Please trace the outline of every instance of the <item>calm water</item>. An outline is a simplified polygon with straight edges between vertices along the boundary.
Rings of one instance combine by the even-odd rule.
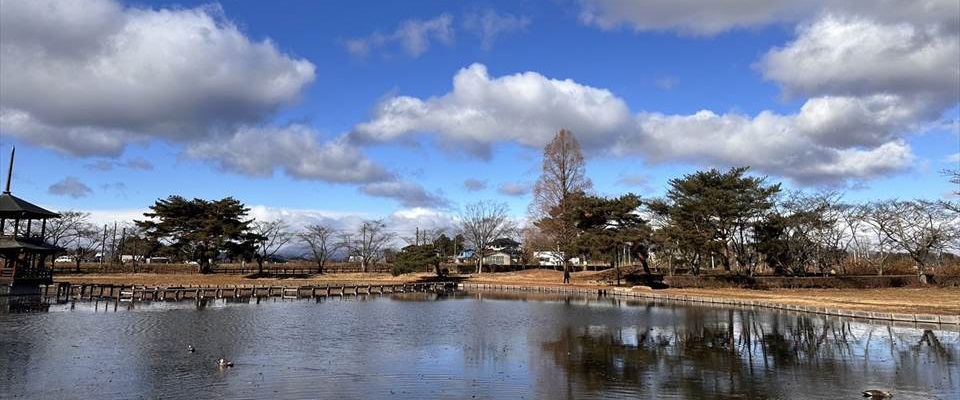
[[[960,399],[960,339],[956,330],[931,330],[768,311],[664,305],[604,298],[566,297],[521,297],[491,293],[427,294],[421,293],[320,300],[255,300],[135,304],[133,308],[88,302],[50,306],[46,312],[0,314],[0,398],[171,398],[175,399],[344,398],[432,398],[561,399],[606,398],[857,399],[865,388],[893,390],[896,399]],[[219,369],[214,361],[222,355],[235,363],[235,368]],[[198,349],[194,354],[185,351],[189,343]]]

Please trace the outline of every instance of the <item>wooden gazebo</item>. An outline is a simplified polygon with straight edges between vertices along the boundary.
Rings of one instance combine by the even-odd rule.
[[[11,153],[10,163],[5,190],[0,195],[0,295],[38,294],[40,285],[52,284],[52,274],[48,259],[64,249],[46,243],[46,220],[53,218],[60,218],[59,214],[42,208],[13,195],[10,190],[15,149]]]

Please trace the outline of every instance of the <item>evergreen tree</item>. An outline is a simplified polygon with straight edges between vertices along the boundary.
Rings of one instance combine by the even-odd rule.
[[[210,273],[210,260],[216,258],[222,250],[240,257],[249,257],[255,252],[255,243],[260,239],[248,231],[252,220],[245,219],[249,209],[232,197],[214,201],[199,199],[187,200],[180,196],[173,195],[165,199],[158,199],[154,205],[150,206],[151,212],[143,213],[147,220],[135,221],[136,226],[144,230],[147,239],[168,245],[190,260],[198,260],[200,273]]]

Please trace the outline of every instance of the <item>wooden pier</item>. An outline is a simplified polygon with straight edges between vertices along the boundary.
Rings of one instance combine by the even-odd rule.
[[[353,296],[413,292],[438,292],[457,288],[457,284],[450,282],[433,282],[377,285],[369,284],[335,285],[277,286],[242,285],[218,286],[172,286],[158,287],[104,284],[73,284],[63,282],[53,285],[43,286],[43,295],[55,297],[56,301],[83,300],[100,300],[109,299],[117,301],[176,301],[190,299],[269,297],[279,297],[285,299],[295,299],[340,296]]]

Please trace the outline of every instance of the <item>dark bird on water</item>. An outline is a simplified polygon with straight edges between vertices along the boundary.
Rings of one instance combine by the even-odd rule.
[[[863,392],[863,397],[874,399],[884,399],[893,397],[891,393],[887,391],[877,390],[867,390]]]
[[[188,352],[192,353],[195,352],[195,348],[191,345],[188,345],[187,348]]]
[[[233,367],[233,363],[224,359],[225,358],[220,358],[218,361],[218,366],[225,368]]]

